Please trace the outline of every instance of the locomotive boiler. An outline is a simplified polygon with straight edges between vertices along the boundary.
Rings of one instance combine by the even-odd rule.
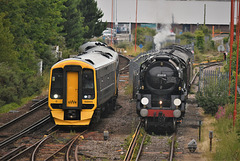
[[[185,114],[186,99],[190,89],[190,83],[192,76],[192,63],[193,55],[191,51],[185,48],[175,45],[162,49],[158,51],[154,51],[148,55],[151,55],[143,61],[140,66],[139,75],[138,90],[136,94],[137,102],[137,113],[141,118],[144,123],[145,129],[147,130],[152,127],[163,127],[175,129],[177,123],[181,122]]]
[[[56,125],[88,125],[92,122],[98,122],[100,118],[101,114],[109,113],[110,111],[114,110],[118,92],[118,86],[119,62],[118,53],[116,52],[110,47],[103,43],[97,42],[88,42],[80,47],[82,53],[73,58],[64,59],[52,66],[50,76],[49,90],[48,103],[51,113]]]

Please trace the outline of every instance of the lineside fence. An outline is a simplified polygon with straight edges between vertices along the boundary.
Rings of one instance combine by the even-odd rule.
[[[208,89],[214,86],[212,89],[216,90],[211,92],[218,92],[220,90],[228,90],[228,72],[221,72],[219,68],[215,70],[203,70],[202,66],[201,68],[200,66],[199,73],[199,79],[198,92],[202,92],[203,96],[205,93],[206,89]]]

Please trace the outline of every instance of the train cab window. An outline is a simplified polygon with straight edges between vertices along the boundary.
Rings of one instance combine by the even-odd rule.
[[[62,99],[63,95],[63,69],[61,68],[56,68],[58,69],[53,69],[52,73],[51,84],[51,88],[50,97],[53,99]]]
[[[83,82],[82,86],[83,90],[82,88],[83,92],[83,99],[94,99],[95,95],[94,88],[94,77],[93,70],[89,69],[83,69],[83,77],[82,84]]]

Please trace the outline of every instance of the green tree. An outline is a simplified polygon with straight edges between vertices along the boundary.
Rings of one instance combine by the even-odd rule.
[[[62,10],[66,9],[65,8],[63,4],[64,0],[59,0],[55,1],[51,0],[26,0],[26,3],[28,7],[26,8],[25,13],[23,17],[25,22],[27,22],[27,26],[25,28],[26,32],[25,30],[27,36],[30,41],[30,44],[32,44],[37,58],[43,59],[44,61],[44,65],[45,67],[52,64],[49,61],[49,57],[51,61],[53,56],[51,53],[51,48],[49,48],[49,44],[53,46],[57,44],[60,37],[60,36],[59,32],[63,30],[63,26],[61,24],[65,21],[62,17]]]
[[[210,30],[209,29],[207,26],[201,25],[199,26],[199,30],[202,30],[205,36],[207,36],[211,37],[212,31]]]
[[[193,33],[189,32],[185,32],[182,34],[177,36],[177,38],[181,39],[181,41],[183,41],[187,44],[191,44],[193,41],[195,37],[195,35]]]
[[[204,34],[202,30],[196,30],[195,32],[196,46],[199,50],[200,52],[204,52]]]
[[[155,34],[156,36],[156,31],[153,29],[146,27],[138,27],[137,30],[137,43],[136,41],[137,45],[143,44],[144,46],[146,42],[145,41],[145,37],[148,36],[152,36],[152,38]],[[135,29],[134,31],[134,36],[135,34]]]
[[[94,0],[81,0],[80,5],[79,3],[78,7],[81,12],[83,17],[84,17],[83,26],[89,29],[88,30],[84,35],[84,38],[88,39],[93,37],[94,36],[99,36],[101,35],[103,30],[106,29],[107,25],[107,22],[102,22],[101,18],[102,18],[104,14],[103,13],[97,6],[97,2]]]
[[[65,20],[62,17],[62,11],[65,7],[62,3],[66,0],[11,0],[13,1],[5,0],[0,0],[0,52],[0,105],[7,103],[20,101],[19,100],[24,97],[29,96],[37,92],[41,91],[42,85],[42,78],[37,75],[38,69],[37,63],[39,58],[43,59],[45,64],[49,62],[53,56],[50,51],[50,46],[56,44],[61,36],[59,33],[63,28],[60,24]]]
[[[46,59],[42,53],[49,53],[49,45],[55,45],[58,41],[58,39],[62,36],[58,33],[64,28],[60,24],[64,22],[64,20],[62,17],[62,10],[66,8],[63,4],[64,0],[15,0],[11,1],[5,0],[0,1],[0,10],[7,14],[5,16],[11,23],[10,30],[14,37],[14,42],[16,45],[16,49],[20,56],[20,62],[25,62],[22,65],[23,68],[31,69],[35,69],[36,64],[36,60],[40,58],[46,60],[49,56],[48,54]],[[33,63],[26,63],[31,62]]]
[[[78,6],[81,2],[81,0],[68,0],[68,1],[64,3],[66,7],[66,9],[63,13],[63,15],[66,20],[64,23],[64,28],[63,33],[67,34],[65,36],[67,47],[73,48],[73,49],[77,50],[79,47],[84,41],[84,40],[83,36],[86,31],[87,33],[88,28],[83,26],[84,17],[82,15]]]
[[[14,48],[15,48],[14,41],[14,37],[11,33],[9,29],[10,21],[6,19],[4,19],[5,14],[4,13],[0,13],[0,54],[1,60],[0,58],[0,63],[3,62],[7,62],[11,64],[16,63],[17,59],[18,58],[17,53]]]

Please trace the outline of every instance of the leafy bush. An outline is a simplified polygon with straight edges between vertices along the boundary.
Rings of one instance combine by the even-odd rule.
[[[138,45],[143,44],[144,46],[146,42],[145,41],[145,37],[148,36],[152,36],[152,38],[155,34],[156,36],[156,31],[153,29],[146,27],[141,27],[137,28],[137,40],[136,44]],[[135,29],[133,34],[135,35]]]
[[[215,114],[218,110],[218,106],[223,106],[228,103],[228,95],[226,88],[227,81],[225,80],[219,80],[217,83],[211,82],[200,92],[198,92],[196,98],[199,105],[199,106],[203,107],[205,113],[215,115]]]
[[[216,148],[216,152],[214,153],[213,158],[214,161],[223,160],[230,160],[232,161],[237,160],[235,161],[240,160],[240,149],[239,151],[240,143],[240,118],[238,115],[234,129],[233,127],[233,120],[232,115],[233,117],[234,104],[229,104],[224,107],[219,107],[219,112],[222,113],[221,117],[218,117],[217,121],[215,125],[215,133],[218,140]],[[240,105],[237,106],[237,111],[239,111],[240,109]]]
[[[0,106],[13,102],[20,103],[21,98],[27,97],[40,92],[44,84],[43,79],[42,77],[36,75],[36,73],[25,71],[20,70],[17,66],[10,66],[6,63],[1,63],[0,66]]]
[[[117,48],[124,48],[126,50],[129,46],[130,48],[130,46],[129,42],[125,41],[121,42],[117,45]]]
[[[195,37],[195,35],[193,33],[189,32],[184,32],[183,34],[176,36],[176,38],[181,40],[181,42],[184,41],[185,43],[183,44],[191,44],[193,41]]]
[[[196,30],[195,32],[196,46],[201,52],[204,52],[205,47],[204,44],[205,40],[204,42],[204,34],[202,30]]]

